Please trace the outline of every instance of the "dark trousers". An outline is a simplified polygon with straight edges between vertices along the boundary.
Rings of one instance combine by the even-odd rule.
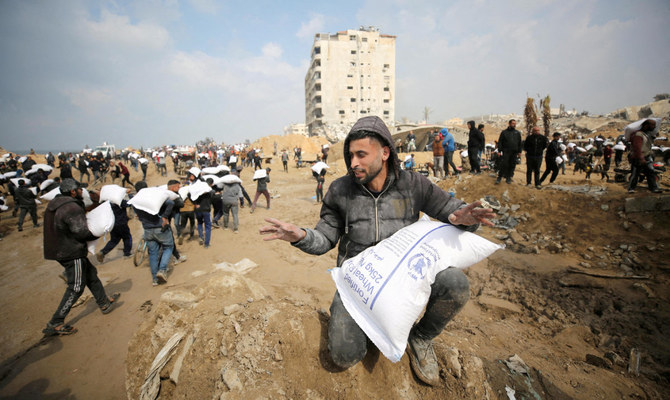
[[[469,298],[469,284],[466,276],[460,269],[449,268],[437,274],[434,282],[431,286],[431,292],[424,315],[415,327],[414,333],[422,339],[431,340],[440,334],[447,324],[463,307]],[[342,302],[339,292],[336,292],[330,308],[331,315],[328,328],[328,346],[331,357],[335,364],[343,368],[349,368],[362,360],[367,352],[368,339],[363,331],[349,314]]]
[[[147,168],[148,168],[146,164],[141,164],[141,168],[143,175],[143,179],[141,180],[145,181],[146,180]]]
[[[213,222],[214,222],[218,223],[219,219],[223,216],[223,204],[221,200],[216,201],[212,202],[213,212]]]
[[[209,247],[211,235],[211,215],[210,211],[205,211],[201,212],[199,211],[194,214],[197,220],[197,226],[198,234],[200,239],[204,240],[204,245]],[[203,230],[203,224],[204,226],[204,233]]]
[[[643,173],[646,179],[649,190],[654,190],[658,188],[657,184],[656,175],[651,162],[642,162],[638,160],[631,160],[631,175],[628,187],[629,190],[632,190],[636,188],[640,175]]]
[[[323,198],[323,188],[321,183],[319,183],[317,184],[316,193],[316,200],[317,202],[321,202]]]
[[[24,206],[20,206],[19,208],[19,212],[18,227],[21,228],[23,224],[26,214],[29,213],[33,221],[33,224],[36,225],[38,224],[37,210],[37,206],[30,206],[26,207]]]
[[[545,161],[546,165],[546,169],[542,176],[540,180],[541,184],[546,178],[549,174],[551,172],[550,184],[551,183],[553,183],[558,175],[559,171],[559,169],[558,165],[555,160],[556,159],[552,159],[547,158]]]
[[[479,148],[473,147],[469,147],[468,150],[468,156],[470,164],[471,170],[474,173],[481,172],[480,159],[480,152]]]
[[[189,231],[190,237],[193,237],[195,228],[195,211],[181,211],[180,222],[180,226],[179,233],[180,231],[180,236],[184,236],[186,234],[185,229],[186,225],[190,220],[190,227]]]
[[[115,248],[118,243],[123,239],[123,252],[124,256],[130,256],[132,249],[132,238],[131,233],[127,224],[121,225],[115,225],[110,234],[110,239],[101,251],[102,254],[104,255],[108,254],[111,250]]]
[[[91,292],[100,308],[109,305],[109,300],[106,294],[103,286],[97,275],[97,270],[85,256],[74,260],[58,261],[65,269],[64,273],[67,280],[67,288],[57,310],[51,318],[50,324],[54,326],[58,326],[63,324],[66,317],[77,300],[81,295],[87,286]]]
[[[539,185],[541,181],[540,178],[540,172],[542,161],[542,156],[536,157],[526,155],[527,163],[526,182],[529,186],[531,183],[532,176],[534,173],[534,184],[535,186]]]
[[[454,174],[458,174],[459,172],[455,165],[453,161],[453,157],[454,151],[448,151],[446,152],[445,153],[445,160],[444,164],[445,172],[446,175],[449,175],[449,167],[451,166],[452,169]]]
[[[133,187],[133,185],[131,181],[130,183],[129,176],[131,175],[127,174],[124,174],[123,177],[121,184],[121,186],[125,186],[125,182],[126,183],[130,186]]]
[[[501,164],[498,176],[500,178],[512,179],[513,177],[516,165],[516,161],[517,153],[511,151],[507,151],[503,150],[503,153],[501,159]]]
[[[283,165],[283,170],[286,172],[288,172],[288,168],[287,163],[288,165],[287,161],[282,161]]]

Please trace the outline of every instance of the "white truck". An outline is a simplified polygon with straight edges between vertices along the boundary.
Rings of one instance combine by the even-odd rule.
[[[109,154],[111,158],[114,158],[116,154],[115,145],[109,145],[105,143],[105,144],[96,147],[93,152],[94,155],[100,153],[104,156],[102,157],[107,158],[108,154]]]

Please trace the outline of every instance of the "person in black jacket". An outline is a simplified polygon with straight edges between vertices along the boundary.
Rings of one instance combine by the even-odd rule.
[[[88,166],[87,161],[85,156],[80,156],[78,162],[78,169],[80,172],[80,182],[83,182],[83,176],[86,175],[87,177],[87,182],[90,183],[90,178],[91,178],[90,174],[88,170]]]
[[[526,185],[531,186],[531,179],[534,173],[534,184],[537,188],[541,186],[540,179],[540,172],[542,161],[543,153],[548,144],[548,141],[546,137],[540,134],[540,128],[536,126],[532,129],[531,135],[527,137],[524,143],[524,150],[526,153],[527,166],[526,179]]]
[[[551,171],[552,174],[550,179],[550,183],[553,183],[558,175],[559,169],[556,159],[561,153],[560,145],[558,141],[561,135],[557,131],[553,135],[553,140],[550,142],[545,155],[546,169],[540,180],[540,184],[544,181]]]
[[[44,218],[44,225],[43,246],[45,259],[58,261],[65,269],[64,273],[67,281],[67,288],[57,309],[43,331],[46,336],[59,335],[68,335],[76,333],[77,329],[64,323],[65,318],[86,287],[90,290],[94,297],[98,306],[103,314],[111,312],[118,303],[119,293],[115,293],[111,298],[107,296],[102,283],[98,278],[96,269],[87,258],[87,247],[86,242],[97,239],[88,229],[82,197],[82,190],[78,183],[72,179],[64,179],[60,187],[61,194],[55,197],[48,205]]]
[[[209,191],[200,195],[197,199],[193,201],[195,208],[195,215],[197,222],[197,229],[200,240],[200,244],[207,248],[210,246],[211,231],[212,227],[211,222],[211,204],[213,192]],[[206,182],[211,187],[213,183],[213,179],[208,178]],[[203,223],[205,230],[203,235]]]
[[[485,140],[484,135],[479,129],[475,128],[475,122],[469,120],[467,124],[470,130],[469,133],[469,138],[467,143],[468,147],[468,156],[471,168],[471,173],[476,174],[481,174],[480,155],[484,148],[485,144]]]
[[[37,212],[37,205],[35,201],[36,197],[35,193],[28,186],[25,179],[19,179],[19,186],[16,190],[15,200],[17,201],[19,209],[18,230],[20,233],[23,229],[23,225],[24,219],[27,213],[29,212],[33,221],[34,227],[39,227]]]
[[[59,168],[61,169],[60,174],[60,178],[63,180],[68,178],[73,179],[72,171],[71,170],[71,166],[68,160],[64,155],[60,160]]]
[[[111,208],[115,218],[115,222],[110,234],[110,239],[104,247],[96,255],[97,259],[101,264],[104,260],[105,255],[115,248],[118,243],[123,239],[123,256],[127,258],[131,256],[132,246],[132,236],[128,224],[128,220],[127,209],[128,205],[126,200],[122,200],[121,206],[111,203]],[[131,191],[127,188],[127,192]]]
[[[521,134],[516,128],[516,119],[511,119],[508,123],[508,128],[502,131],[498,140],[498,150],[502,151],[502,156],[500,170],[496,182],[496,184],[500,183],[503,176],[506,180],[506,183],[511,184],[515,169],[517,156],[521,151]]]

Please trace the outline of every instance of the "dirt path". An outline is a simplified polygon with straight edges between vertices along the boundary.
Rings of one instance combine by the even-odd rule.
[[[202,314],[188,317],[191,322],[204,325],[202,332],[224,322],[218,334],[231,341],[227,358],[207,353],[208,341],[196,341],[185,377],[177,387],[163,386],[165,397],[211,398],[223,393],[231,398],[477,398],[506,398],[505,386],[543,398],[668,398],[670,346],[662,339],[669,334],[668,270],[662,260],[668,259],[668,213],[629,217],[630,231],[624,231],[616,214],[624,196],[619,187],[609,186],[611,196],[598,200],[545,189],[539,191],[520,186],[522,167],[515,185],[492,186],[493,178],[486,175],[439,183],[469,202],[490,193],[502,200],[504,191],[520,209],[515,215],[530,214],[516,229],[530,239],[501,239],[507,231],[484,228],[479,233],[495,241],[508,241],[508,248],[469,269],[472,300],[435,342],[444,382],[430,389],[415,381],[405,357],[395,365],[373,350],[363,363],[343,372],[330,370],[324,354],[324,317],[318,310],[328,308],[335,288],[326,270],[334,265],[334,251],[318,258],[302,253],[283,242],[262,242],[257,230],[269,216],[311,227],[318,221],[319,208],[312,199],[315,183],[308,168],[292,169],[286,174],[274,163],[271,178],[272,208],[266,211],[264,198],[253,215],[248,208],[240,209],[240,235],[221,229],[212,230],[212,247],[206,250],[193,241],[179,247],[189,260],[175,267],[167,285],[152,287],[148,266],[135,267],[115,249],[98,269],[108,292],[122,292],[120,308],[103,316],[91,300],[73,310],[67,320],[80,330],[76,335],[42,341],[41,330],[53,312],[64,290],[58,263],[42,259],[42,230],[13,231],[0,242],[4,261],[0,267],[0,315],[3,325],[0,347],[0,393],[3,398],[126,398],[126,383],[142,378],[161,340],[151,330],[164,325],[172,312],[160,297],[168,291],[194,292],[207,287]],[[252,339],[269,343],[271,335],[280,344],[281,356],[239,359],[234,357],[266,347],[243,348],[243,339],[222,318],[224,305],[246,303],[247,293],[213,288],[206,278],[217,277],[214,265],[225,261],[235,263],[246,257],[260,265],[244,276],[248,284],[258,284],[266,294],[250,303],[237,317],[242,332],[257,332]],[[642,282],[581,277],[575,282],[566,268],[586,262],[585,253],[595,269],[606,245],[615,249],[625,243],[635,246],[635,256],[645,261],[631,269],[654,276]],[[220,363],[225,359],[237,366],[244,392],[230,392],[221,382]],[[633,346],[643,350],[642,376],[627,374],[628,353]],[[531,371],[523,376],[512,374],[504,363],[513,353],[521,356]],[[644,247],[648,221],[661,229],[652,241],[655,247]],[[253,198],[252,170],[246,169],[241,174],[247,190]],[[345,172],[340,160],[328,174],[327,184]],[[599,366],[587,353],[605,361],[609,351],[622,358]],[[11,229],[17,220],[3,216],[0,229]],[[150,166],[149,184],[165,183]],[[557,183],[581,184],[580,178],[565,175]],[[136,241],[142,230],[138,220],[129,223]],[[555,241],[570,250],[553,252]],[[599,207],[603,202],[611,206],[607,213]],[[622,272],[608,263],[606,271]],[[137,379],[126,372],[139,371]],[[256,365],[246,371],[245,362]]]

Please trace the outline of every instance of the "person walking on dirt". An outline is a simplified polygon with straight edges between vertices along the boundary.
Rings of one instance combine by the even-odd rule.
[[[442,179],[444,178],[444,149],[441,143],[440,136],[436,134],[433,138],[432,146],[433,158],[433,169],[435,177]]]
[[[498,140],[498,150],[502,152],[501,164],[498,176],[495,183],[499,184],[504,177],[507,183],[511,185],[516,165],[516,159],[522,148],[521,143],[521,133],[516,128],[516,119],[511,119],[508,123],[508,128],[502,131]]]
[[[453,168],[453,174],[458,176],[459,172],[453,161],[453,155],[456,149],[455,146],[455,140],[452,134],[444,127],[440,132],[443,138],[442,145],[444,149],[444,153],[445,159],[444,161],[445,175],[449,177],[449,167]]]
[[[40,227],[38,221],[37,212],[36,195],[26,183],[26,179],[19,179],[19,186],[15,192],[15,200],[19,208],[18,231],[21,232],[24,220],[27,213],[29,213],[32,219],[34,228]]]
[[[560,138],[560,133],[556,132],[553,135],[553,140],[549,144],[546,151],[545,158],[546,169],[541,178],[540,179],[540,184],[544,181],[551,171],[551,177],[549,182],[553,183],[557,177],[559,172],[559,168],[558,164],[556,160],[561,154],[560,143],[558,142]]]
[[[488,219],[495,216],[491,209],[481,209],[479,201],[469,205],[452,197],[419,173],[400,169],[391,134],[381,118],[370,116],[359,119],[346,137],[343,148],[345,163],[349,173],[333,182],[324,198],[319,221],[314,229],[304,228],[272,218],[265,219],[271,224],[260,229],[260,235],[270,235],[263,240],[285,240],[306,253],[318,255],[326,253],[339,243],[337,263],[338,268],[347,259],[356,255],[394,234],[398,230],[419,220],[420,211],[439,220],[469,231],[475,231],[481,223],[493,225]],[[447,268],[436,275],[424,316],[411,330],[408,340],[408,353],[412,368],[420,380],[430,385],[438,384],[440,378],[438,362],[432,346],[432,339],[439,335],[451,319],[462,309],[469,297],[469,282],[461,269]],[[328,349],[333,362],[341,368],[349,368],[361,361],[367,353],[369,340],[364,332],[356,323],[343,304],[337,291],[330,307],[331,315],[328,328]]]
[[[128,224],[128,217],[127,210],[128,204],[126,200],[122,200],[121,205],[118,205],[110,202],[112,211],[114,214],[115,219],[114,226],[110,233],[110,239],[104,247],[96,255],[98,262],[102,263],[106,254],[107,254],[116,247],[121,240],[123,241],[123,256],[127,258],[131,257],[132,245],[132,236]],[[126,192],[130,192],[129,188]]]
[[[475,127],[475,121],[468,121],[469,132],[469,136],[467,144],[468,146],[468,156],[470,164],[471,172],[473,174],[481,174],[480,156],[481,152],[484,148],[485,144],[485,139],[484,135],[480,130]]]
[[[656,175],[653,166],[652,146],[653,140],[651,133],[656,129],[656,122],[652,119],[647,119],[642,124],[640,129],[631,135],[631,150],[628,157],[631,165],[631,175],[628,187],[628,193],[634,193],[639,179],[640,174],[644,174],[650,191],[653,193],[661,193],[662,191],[658,186]]]
[[[283,150],[281,157],[282,165],[283,163],[283,168],[284,172],[288,173],[288,160],[289,158],[288,154],[286,150]]]
[[[65,318],[86,287],[90,290],[94,297],[98,306],[103,314],[109,314],[118,304],[119,293],[114,293],[112,297],[108,297],[102,284],[97,275],[97,270],[89,260],[87,256],[87,241],[98,239],[88,229],[82,195],[82,189],[78,183],[72,179],[63,179],[60,188],[61,194],[57,195],[48,205],[44,217],[43,251],[45,259],[58,261],[65,269],[64,273],[67,284],[67,288],[57,309],[43,331],[46,336],[63,335],[68,335],[76,333],[77,329],[64,323]]]
[[[546,137],[540,133],[540,128],[536,126],[532,128],[531,134],[526,139],[523,146],[526,153],[527,168],[526,177],[526,185],[531,186],[531,179],[534,179],[534,184],[537,188],[541,187],[540,178],[540,173],[544,149],[548,146],[548,141]]]
[[[270,175],[271,168],[266,168],[267,175],[265,177],[257,179],[257,190],[254,199],[252,203],[250,212],[253,213],[256,207],[257,201],[262,193],[266,199],[267,205],[267,209],[270,210],[270,195],[266,184],[270,182]]]
[[[80,172],[80,182],[83,182],[83,176],[86,175],[87,177],[87,182],[90,183],[91,176],[88,170],[88,162],[85,156],[81,156],[78,160],[78,164],[77,165]]]

